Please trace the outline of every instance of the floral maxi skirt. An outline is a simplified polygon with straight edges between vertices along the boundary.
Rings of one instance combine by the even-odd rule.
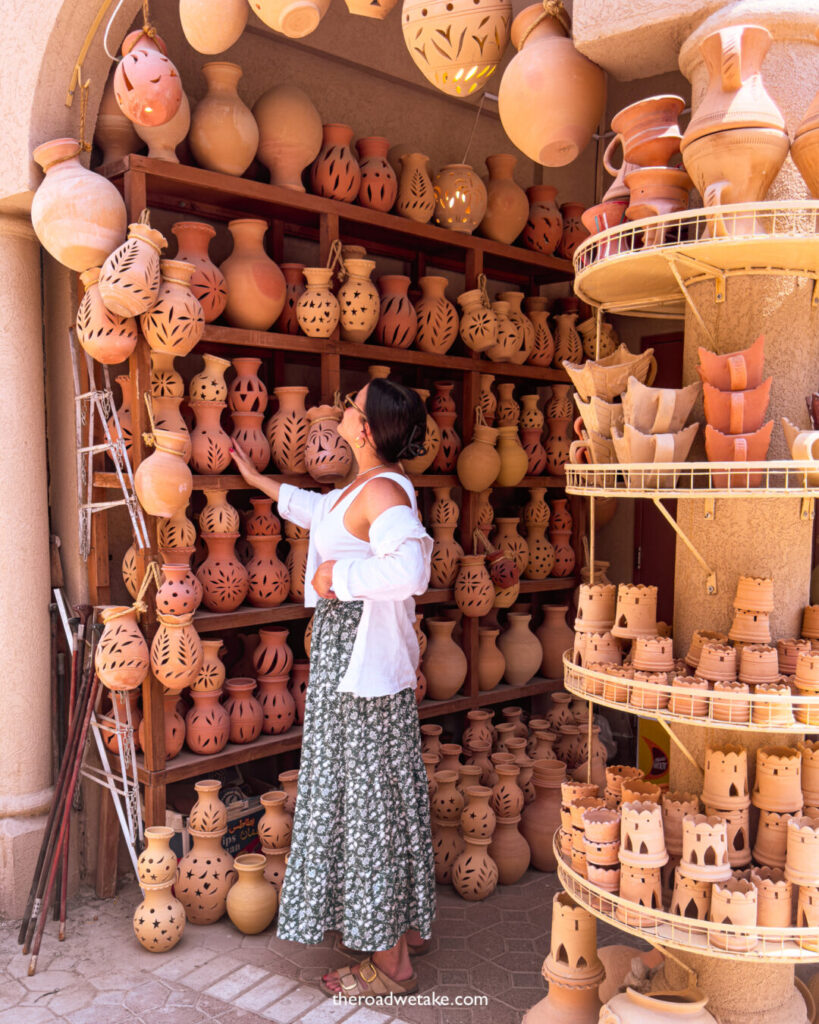
[[[392,948],[406,930],[417,927],[423,939],[430,936],[435,909],[435,883],[427,777],[421,755],[420,732],[413,688],[382,697],[363,698],[336,690],[348,665],[363,603],[320,599],[315,613],[293,836],[281,897],[278,924],[279,938],[313,944],[323,941],[325,930],[339,930],[346,945],[367,951]]]

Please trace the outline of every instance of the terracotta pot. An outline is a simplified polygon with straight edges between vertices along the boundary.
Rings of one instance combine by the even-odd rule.
[[[590,234],[581,219],[585,208],[581,204],[574,202],[566,202],[561,207],[561,213],[563,221],[563,230],[557,250],[557,255],[568,260],[572,259],[577,248]]]
[[[290,574],[290,599],[295,602],[303,602],[307,555],[309,538],[289,539],[290,547],[285,562]]]
[[[308,409],[307,414],[310,425],[308,431],[305,452],[305,464],[308,472],[318,483],[329,483],[346,479],[352,467],[353,455],[349,445],[338,433],[338,425],[342,417],[342,411],[335,406],[324,405]]]
[[[521,429],[522,446],[528,458],[527,475],[534,476],[540,475],[545,472],[547,461],[547,453],[540,440],[542,431],[535,429]]]
[[[661,388],[649,388],[633,377],[629,379],[627,390],[623,398],[623,409],[626,422],[643,433],[661,434],[678,432],[682,429],[702,388],[698,382],[681,389]]]
[[[523,572],[528,564],[529,554],[528,547],[525,540],[518,531],[519,520],[515,517],[498,517],[496,531],[493,540],[494,544],[513,559],[519,572]]]
[[[443,619],[427,618],[429,633],[429,641],[426,655],[423,662],[423,670],[427,680],[428,697],[433,700],[445,700],[455,695],[460,689],[466,677],[467,663],[464,653],[453,641],[452,636],[455,625],[454,621]]]
[[[248,589],[248,574],[246,569],[238,559],[235,552],[235,542],[238,534],[201,534],[208,548],[208,556],[198,569],[196,575],[203,587],[204,594],[203,603],[209,611],[232,611],[239,607],[247,595]]]
[[[495,315],[497,326],[497,333],[495,343],[485,351],[486,356],[496,362],[512,362],[512,358],[521,348],[523,341],[523,336],[518,326],[510,317],[510,303],[501,300],[491,303],[491,309]]]
[[[138,222],[128,226],[128,238],[109,254],[102,265],[98,283],[100,295],[106,308],[121,316],[138,316],[152,309],[157,300],[160,284],[160,253],[167,243],[165,237],[147,223]]]
[[[446,297],[447,279],[440,276],[428,275],[420,278],[418,283],[423,295],[415,305],[417,320],[416,346],[423,351],[439,354],[443,354],[449,350],[454,342],[458,332],[459,322],[455,306]]]
[[[227,391],[227,400],[232,413],[240,412],[262,413],[266,410],[268,402],[268,392],[264,382],[259,378],[258,371],[261,365],[261,359],[250,357],[244,357],[231,360],[236,374]]]
[[[558,760],[535,760],[532,780],[536,791],[535,800],[525,807],[522,816],[520,831],[528,843],[532,854],[531,864],[537,871],[554,871],[556,864],[552,845],[554,833],[560,824],[561,782],[565,774],[566,764]]]
[[[97,361],[109,365],[115,365],[128,359],[136,345],[137,329],[135,320],[131,317],[122,317],[109,311],[103,303],[98,286],[100,268],[96,267],[82,272],[81,277],[84,293],[77,312],[76,323],[77,339],[84,350]]]
[[[180,434],[186,439],[182,455],[185,461],[189,461],[192,451],[192,443],[185,420],[181,413],[180,407],[182,399],[169,397],[155,397],[151,402],[154,421],[157,428],[164,431]]]
[[[494,312],[485,305],[483,292],[477,288],[458,295],[458,302],[463,311],[460,321],[459,333],[466,346],[476,352],[483,352],[497,342],[497,318]],[[491,424],[491,418],[486,421]],[[490,375],[481,375],[485,377]]]
[[[281,536],[281,525],[279,520],[272,512],[272,499],[266,498],[252,498],[250,502],[252,510],[245,523],[245,532],[248,538],[255,536]]]
[[[493,893],[498,883],[498,866],[487,851],[491,842],[491,838],[475,838],[464,835],[465,848],[453,865],[452,874],[452,882],[455,889],[462,898],[471,901],[483,900]]]
[[[137,861],[137,873],[141,885],[153,887],[173,884],[177,875],[177,859],[170,846],[170,841],[173,835],[173,829],[163,826],[147,827],[144,832],[145,846]]]
[[[270,445],[262,428],[264,413],[242,412],[233,412],[231,416],[233,423],[233,429],[229,439],[237,442],[259,472],[264,471],[270,461],[271,455]]]
[[[497,864],[499,884],[508,885],[514,884],[522,878],[529,866],[531,859],[530,847],[519,830],[520,815],[498,819],[489,849],[490,855]]]
[[[173,894],[173,882],[155,885],[142,883],[144,898],[137,907],[133,916],[133,928],[137,939],[148,952],[163,953],[173,948],[181,940],[186,920],[185,910],[182,904]]]
[[[143,716],[139,706],[140,692],[138,688],[126,691],[111,691],[110,695],[112,707],[112,717],[115,708],[121,725],[128,723],[128,710],[130,707],[130,721],[133,732],[134,748],[137,752],[141,749],[139,739],[138,732]],[[101,721],[100,728],[100,734],[108,750],[116,756],[121,757],[119,735],[117,731],[105,727]]]
[[[563,219],[556,202],[557,189],[551,186],[535,185],[526,190],[529,206],[528,214],[521,239],[526,248],[549,255],[554,253],[561,239],[563,231]]]
[[[311,166],[310,181],[311,190],[317,195],[349,203],[354,202],[358,195],[361,184],[361,170],[351,148],[353,130],[346,124],[324,124],[323,129],[323,139],[322,146],[317,157]]]
[[[168,519],[161,521],[158,525],[158,543],[161,548],[189,549],[191,554],[197,537],[195,525],[185,515],[185,505],[178,512]]]
[[[196,679],[191,685],[191,690],[203,692],[218,690],[223,686],[226,674],[225,667],[219,656],[224,648],[222,640],[202,640],[203,661]]]
[[[275,325],[277,332],[295,335],[299,334],[299,326],[296,311],[298,301],[305,289],[303,273],[305,265],[298,263],[287,263],[281,265],[286,284],[286,294],[284,308]]]
[[[231,364],[230,360],[223,359],[209,353],[203,353],[204,368],[191,379],[189,386],[189,398],[194,401],[207,402],[225,402],[228,390],[224,378],[225,371],[230,368]]]
[[[227,287],[223,274],[210,259],[208,252],[209,241],[215,236],[215,229],[208,224],[195,221],[178,221],[171,227],[178,243],[177,260],[188,262],[196,267],[188,285],[202,308],[203,316],[206,323],[216,320],[224,310],[227,300]]]
[[[187,137],[191,121],[191,111],[188,97],[183,90],[181,102],[177,111],[170,119],[160,126],[147,126],[138,124],[134,125],[137,136],[149,146],[148,158],[165,160],[172,163],[180,163],[176,151],[178,146]]]
[[[290,588],[290,577],[287,568],[277,557],[276,549],[281,538],[277,536],[255,536],[250,539],[253,555],[245,565],[248,575],[248,601],[252,606],[265,608],[277,606],[287,599]]]
[[[293,696],[288,688],[288,673],[282,674],[259,675],[257,679],[259,686],[259,700],[263,713],[263,720],[262,731],[266,734],[278,734],[286,731],[292,727],[296,719],[296,704]]]
[[[248,6],[241,0],[229,0],[224,4],[214,0],[180,0],[179,15],[184,34],[189,44],[201,54],[215,54],[224,52],[237,42],[241,36],[248,19]]]
[[[293,664],[293,654],[288,644],[288,631],[284,629],[260,629],[258,634],[259,638],[259,644],[256,648],[253,655],[253,665],[257,676],[283,675],[288,676]]]
[[[457,409],[456,403],[452,393],[455,387],[455,383],[451,381],[435,381],[435,393],[430,402],[430,408],[433,413],[455,413]]]
[[[95,668],[101,683],[111,690],[131,690],[140,686],[146,677],[149,663],[149,653],[147,644],[137,623],[135,610],[124,606],[112,606],[99,612],[104,628],[95,652]]]
[[[565,476],[565,464],[570,461],[571,449],[571,433],[572,425],[570,420],[556,419],[547,419],[548,436],[544,446],[546,454],[546,472],[553,476]]]
[[[227,696],[223,705],[230,718],[229,742],[239,744],[251,743],[256,740],[262,732],[263,714],[262,706],[254,695],[256,679],[239,677],[228,680],[225,685]]]
[[[600,1011],[600,1024],[674,1024],[683,1019],[689,1024],[716,1024],[715,1018],[705,1010],[707,999],[703,993],[693,988],[683,991],[641,993],[629,987],[625,992],[613,996]]]
[[[433,418],[437,424],[440,435],[441,441],[432,463],[432,471],[443,474],[450,474],[454,472],[462,447],[462,441],[454,426],[457,418],[457,413],[438,412],[433,414]]]
[[[307,691],[309,683],[309,675],[310,669],[309,660],[301,660],[294,663],[289,688],[296,706],[296,721],[299,725],[304,722],[306,706]],[[425,679],[424,681],[424,696],[426,692]]]
[[[221,782],[216,779],[205,779],[193,784],[197,794],[197,799],[188,816],[188,826],[200,832],[220,832],[227,828],[227,810],[226,806],[219,797]]]
[[[539,297],[530,297],[525,300],[526,311],[534,329],[534,342],[526,362],[532,365],[549,366],[553,362],[555,351],[555,342],[548,321],[549,317],[546,306],[547,300]]]
[[[545,500],[546,487],[529,488],[530,501],[523,507],[523,517],[524,521],[527,526],[537,525],[548,526],[550,521],[551,512],[549,507]]]
[[[344,261],[345,279],[338,292],[338,302],[340,309],[339,321],[342,340],[363,343],[369,338],[378,322],[381,309],[377,288],[369,277],[375,268],[375,262],[371,260],[350,258]]]
[[[151,371],[151,397],[166,397],[183,398],[185,393],[185,385],[181,375],[174,367],[174,356],[163,352],[151,351],[150,355]]]
[[[491,532],[494,522],[494,510],[490,501],[490,496],[492,492],[491,486],[478,494],[478,505],[476,513],[476,527],[486,533]]]
[[[186,508],[192,489],[192,475],[184,459],[187,436],[177,433],[157,430],[153,433],[155,449],[151,455],[139,464],[134,475],[134,486],[138,500],[148,514],[167,519]]]
[[[501,458],[495,446],[497,441],[498,430],[477,423],[474,428],[472,441],[460,453],[457,460],[457,475],[463,486],[467,491],[478,492],[483,491],[496,481],[501,470]]]
[[[200,603],[201,597],[201,589],[191,571],[187,562],[179,564],[162,564],[162,583],[156,593],[156,607],[158,612],[165,615],[186,615],[194,612]]]
[[[485,185],[471,167],[466,164],[448,164],[441,168],[434,178],[435,210],[435,221],[439,226],[463,233],[471,234],[481,222],[487,209],[487,191]]]
[[[720,462],[729,462],[764,461],[767,456],[774,422],[770,421],[754,433],[726,435],[706,423],[705,432],[705,440],[706,454],[709,461]],[[729,487],[729,479],[732,486],[760,486],[763,476],[763,470],[758,471],[712,472],[714,487]]]
[[[303,170],[310,165],[320,151],[322,143],[322,129],[320,116],[307,94],[295,85],[283,84],[275,86],[263,93],[253,106],[253,114],[259,127],[258,159],[270,170],[271,183],[296,191],[304,192],[301,176]]]
[[[275,917],[278,906],[278,894],[274,885],[265,879],[264,873],[267,862],[264,854],[250,853],[237,856],[234,862],[237,879],[227,894],[226,907],[228,916],[234,925],[240,932],[250,935],[258,934],[265,930]]]
[[[576,562],[576,556],[571,541],[571,531],[562,531],[550,530],[549,537],[554,549],[554,565],[551,572],[553,576],[562,578],[572,575]]]
[[[280,269],[264,252],[264,237],[268,226],[265,220],[245,218],[228,222],[228,227],[234,242],[232,254],[219,266],[227,283],[228,296],[225,311],[225,319],[230,325],[251,330],[269,330],[284,308],[286,284]]]
[[[577,313],[563,313],[555,316],[555,330],[554,335],[555,351],[553,363],[556,367],[562,367],[564,360],[575,363],[581,361],[583,357],[583,350],[582,341],[576,327],[577,319]]]
[[[198,754],[214,754],[225,748],[230,736],[230,717],[228,711],[220,702],[223,693],[221,689],[205,691],[192,690],[193,706],[187,713],[185,721],[185,739],[190,750]]]
[[[441,769],[435,772],[436,788],[435,794],[431,802],[431,811],[437,823],[445,822],[455,824],[459,823],[464,804],[464,796],[457,788],[458,771],[447,769]]]
[[[521,340],[520,347],[510,355],[509,361],[516,364],[521,365],[526,362],[534,347],[535,341],[535,331],[534,324],[523,312],[521,306],[524,296],[524,292],[514,291],[504,291],[498,293],[498,300],[509,303],[508,316],[517,329]]]
[[[500,457],[501,467],[494,484],[499,487],[516,487],[523,479],[527,472],[529,459],[519,441],[517,427],[513,426],[498,427],[498,437],[497,452]]]
[[[675,168],[663,167],[645,167],[633,171],[626,176],[626,183],[630,190],[630,203],[626,211],[626,217],[632,221],[674,213],[688,208],[691,180],[686,173]],[[648,246],[661,244],[665,240],[667,228],[663,225],[655,227],[646,227],[643,232],[643,245]]]
[[[491,791],[491,807],[498,818],[505,819],[518,816],[524,808],[524,795],[518,783],[520,770],[519,766],[513,763],[495,763],[495,770],[498,777],[498,781]]]
[[[222,833],[205,833],[192,830],[191,835],[193,843],[190,853],[179,862],[179,880],[176,886],[176,892],[184,906],[188,921],[195,924],[211,924],[220,919],[225,913],[228,892],[235,879],[232,856],[222,847]]]
[[[546,579],[552,572],[555,566],[556,550],[546,537],[546,526],[542,524],[531,524],[527,531],[527,542],[529,553],[529,559],[524,574],[527,579],[538,580]]]
[[[430,512],[429,525],[454,526],[458,524],[460,509],[451,496],[451,487],[439,487],[433,489],[434,501]]]
[[[334,271],[322,267],[320,268],[305,268],[304,274],[307,284],[297,303],[296,314],[299,325],[303,333],[310,337],[328,338],[332,335],[338,323],[340,311],[338,301],[329,288]]]
[[[449,822],[439,822],[433,817],[432,839],[436,882],[440,884],[449,884],[452,879],[452,868],[464,848],[464,841],[459,833],[457,823]]]
[[[201,69],[207,85],[207,92],[194,109],[188,138],[193,155],[199,165],[213,171],[241,176],[251,164],[259,144],[259,129],[254,116],[238,95],[238,83],[243,73],[239,65],[224,61],[205,63]]]
[[[94,131],[93,144],[102,150],[101,166],[121,159],[130,154],[139,152],[142,148],[142,143],[134,128],[133,124],[121,111],[116,101],[113,85],[113,76],[110,76],[106,83],[101,101]]]
[[[126,36],[121,46],[122,58],[116,67],[114,75],[114,89],[116,100],[124,115],[136,124],[151,126],[162,125],[172,118],[180,106],[183,94],[180,75],[167,56],[167,47],[159,35],[149,36],[142,30],[136,30]]]
[[[379,279],[378,285],[381,292],[380,313],[376,326],[375,337],[378,344],[396,348],[407,348],[411,346],[416,337],[418,326],[415,310],[407,294],[411,279],[401,275],[382,275]]]
[[[166,760],[171,760],[179,754],[185,742],[186,734],[185,721],[178,712],[176,706],[179,701],[179,692],[165,690],[163,696],[164,744]],[[145,725],[144,717],[139,725],[138,735],[139,745],[144,752],[146,748]]]
[[[496,814],[490,806],[491,788],[476,784],[464,788],[465,803],[460,819],[461,832],[464,837],[483,839],[491,839],[496,826]]]
[[[387,158],[389,143],[385,138],[376,136],[359,139],[356,144],[359,158],[361,178],[357,199],[361,206],[383,212],[390,211],[395,202],[398,190],[397,177]]]
[[[201,641],[193,625],[193,613],[178,615],[157,615],[160,625],[151,643],[151,670],[158,681],[169,690],[179,691],[193,684],[197,678],[203,662],[203,653]]]
[[[480,617],[489,613],[495,601],[495,590],[486,567],[484,554],[461,556],[460,565],[454,587],[454,593],[456,604],[467,617]]]
[[[435,194],[428,168],[428,157],[420,153],[405,153],[400,156],[401,170],[398,181],[398,192],[394,211],[401,216],[419,223],[427,223],[431,218],[435,208]]]
[[[536,633],[541,646],[541,673],[545,678],[554,679],[563,679],[563,664],[562,660],[564,651],[571,648],[574,634],[566,622],[565,617],[569,607],[565,605],[543,605],[544,620]]]
[[[493,427],[497,412],[498,400],[492,390],[492,384],[496,378],[491,374],[482,374],[479,376],[480,388],[478,403],[485,421],[488,426]]]
[[[231,463],[230,451],[231,439],[221,426],[221,416],[226,406],[224,402],[193,401],[188,404],[196,419],[196,425],[191,435],[192,452],[191,457],[191,467],[199,474],[211,475],[223,473]]]
[[[431,528],[433,536],[433,548],[431,558],[431,567],[430,586],[447,589],[453,585],[458,572],[459,561],[464,555],[462,547],[454,538],[455,525],[434,524]]]
[[[479,231],[484,236],[506,244],[512,244],[527,224],[529,213],[529,202],[524,191],[514,180],[514,170],[517,163],[517,157],[511,154],[497,154],[486,158],[486,163],[489,174],[487,185],[487,203],[486,212],[479,226]]]
[[[611,121],[612,132],[618,133],[607,148],[607,159],[618,143],[623,147],[624,160],[641,167],[659,168],[668,165],[673,157],[679,152],[681,137],[678,121],[686,102],[680,97],[673,95],[657,95],[640,100],[619,111]]]
[[[265,432],[270,444],[274,460],[280,472],[292,474],[307,473],[305,454],[309,424],[305,407],[305,401],[309,388],[300,386],[275,388],[274,393],[280,406],[267,422]]]
[[[700,362],[697,368],[701,380],[723,391],[741,391],[757,388],[762,384],[764,359],[764,335],[760,335],[749,348],[739,351],[720,355],[700,347],[697,352]]]
[[[505,658],[506,665],[504,677],[507,683],[513,686],[522,686],[529,682],[538,671],[542,658],[542,650],[537,638],[529,627],[531,615],[509,612],[509,629],[499,637],[498,645]]]
[[[274,790],[263,794],[260,798],[264,811],[258,823],[258,834],[262,845],[268,848],[281,849],[290,846],[293,826],[292,815],[285,810],[286,794],[280,790]]]

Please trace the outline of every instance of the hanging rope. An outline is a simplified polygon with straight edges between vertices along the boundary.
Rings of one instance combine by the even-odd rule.
[[[127,615],[133,610],[137,616],[144,614],[148,611],[148,607],[144,599],[152,580],[158,590],[161,585],[161,570],[158,562],[152,560],[147,566],[136,597],[131,606],[124,606],[122,611],[108,614],[108,618],[112,619]]]
[[[343,281],[345,275],[344,266],[342,256],[342,245],[340,239],[334,239],[331,243],[329,256],[326,266]]]
[[[90,79],[86,79],[81,86],[81,103],[79,140],[81,151],[88,152],[92,151],[92,144],[86,141],[86,135],[87,113],[90,84]],[[80,66],[79,71],[79,77],[81,81],[82,69]]]
[[[485,308],[490,308],[490,303],[488,291],[488,284],[487,277],[484,273],[478,274],[477,282],[477,286],[481,293],[482,299],[482,303]]]
[[[143,12],[143,24],[142,33],[152,39],[156,37],[157,33],[150,20],[149,0],[143,0],[142,4]]]
[[[570,35],[571,21],[566,11],[562,0],[542,0],[543,12],[535,19],[522,36],[517,47],[519,51],[523,48],[528,38],[535,28],[550,17],[558,21],[568,37]]]

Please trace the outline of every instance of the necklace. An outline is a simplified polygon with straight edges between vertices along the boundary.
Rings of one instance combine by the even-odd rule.
[[[387,466],[380,464],[375,466],[374,466],[369,469],[362,472],[358,474],[354,479],[357,480],[371,472],[375,470],[381,469],[385,469]]]

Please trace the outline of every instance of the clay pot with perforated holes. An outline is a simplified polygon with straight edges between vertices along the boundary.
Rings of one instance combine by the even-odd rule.
[[[305,451],[305,462],[308,473],[319,483],[330,483],[346,479],[352,467],[353,454],[348,442],[338,433],[338,426],[342,417],[342,411],[335,406],[322,405],[308,409],[307,416],[309,423]]]
[[[387,139],[377,136],[358,139],[356,146],[359,157],[361,177],[357,200],[361,206],[382,212],[390,212],[397,198],[398,186],[397,177],[387,158],[389,143]]]
[[[242,357],[231,360],[237,376],[230,383],[227,394],[227,401],[231,412],[245,412],[262,413],[266,410],[268,402],[268,390],[258,374],[263,360],[253,357]]]
[[[187,563],[177,564],[166,564],[162,566],[162,583],[156,594],[156,607],[158,613],[166,615],[185,615],[195,611],[201,600],[201,589],[196,585],[196,581]]]
[[[265,430],[277,468],[283,473],[296,474],[306,473],[305,454],[309,424],[305,407],[305,401],[309,388],[300,386],[276,387],[275,394],[280,406],[267,422]]]
[[[310,170],[310,185],[312,192],[317,195],[349,203],[354,202],[358,195],[361,182],[361,168],[351,149],[353,130],[346,124],[324,124],[322,147]]]

